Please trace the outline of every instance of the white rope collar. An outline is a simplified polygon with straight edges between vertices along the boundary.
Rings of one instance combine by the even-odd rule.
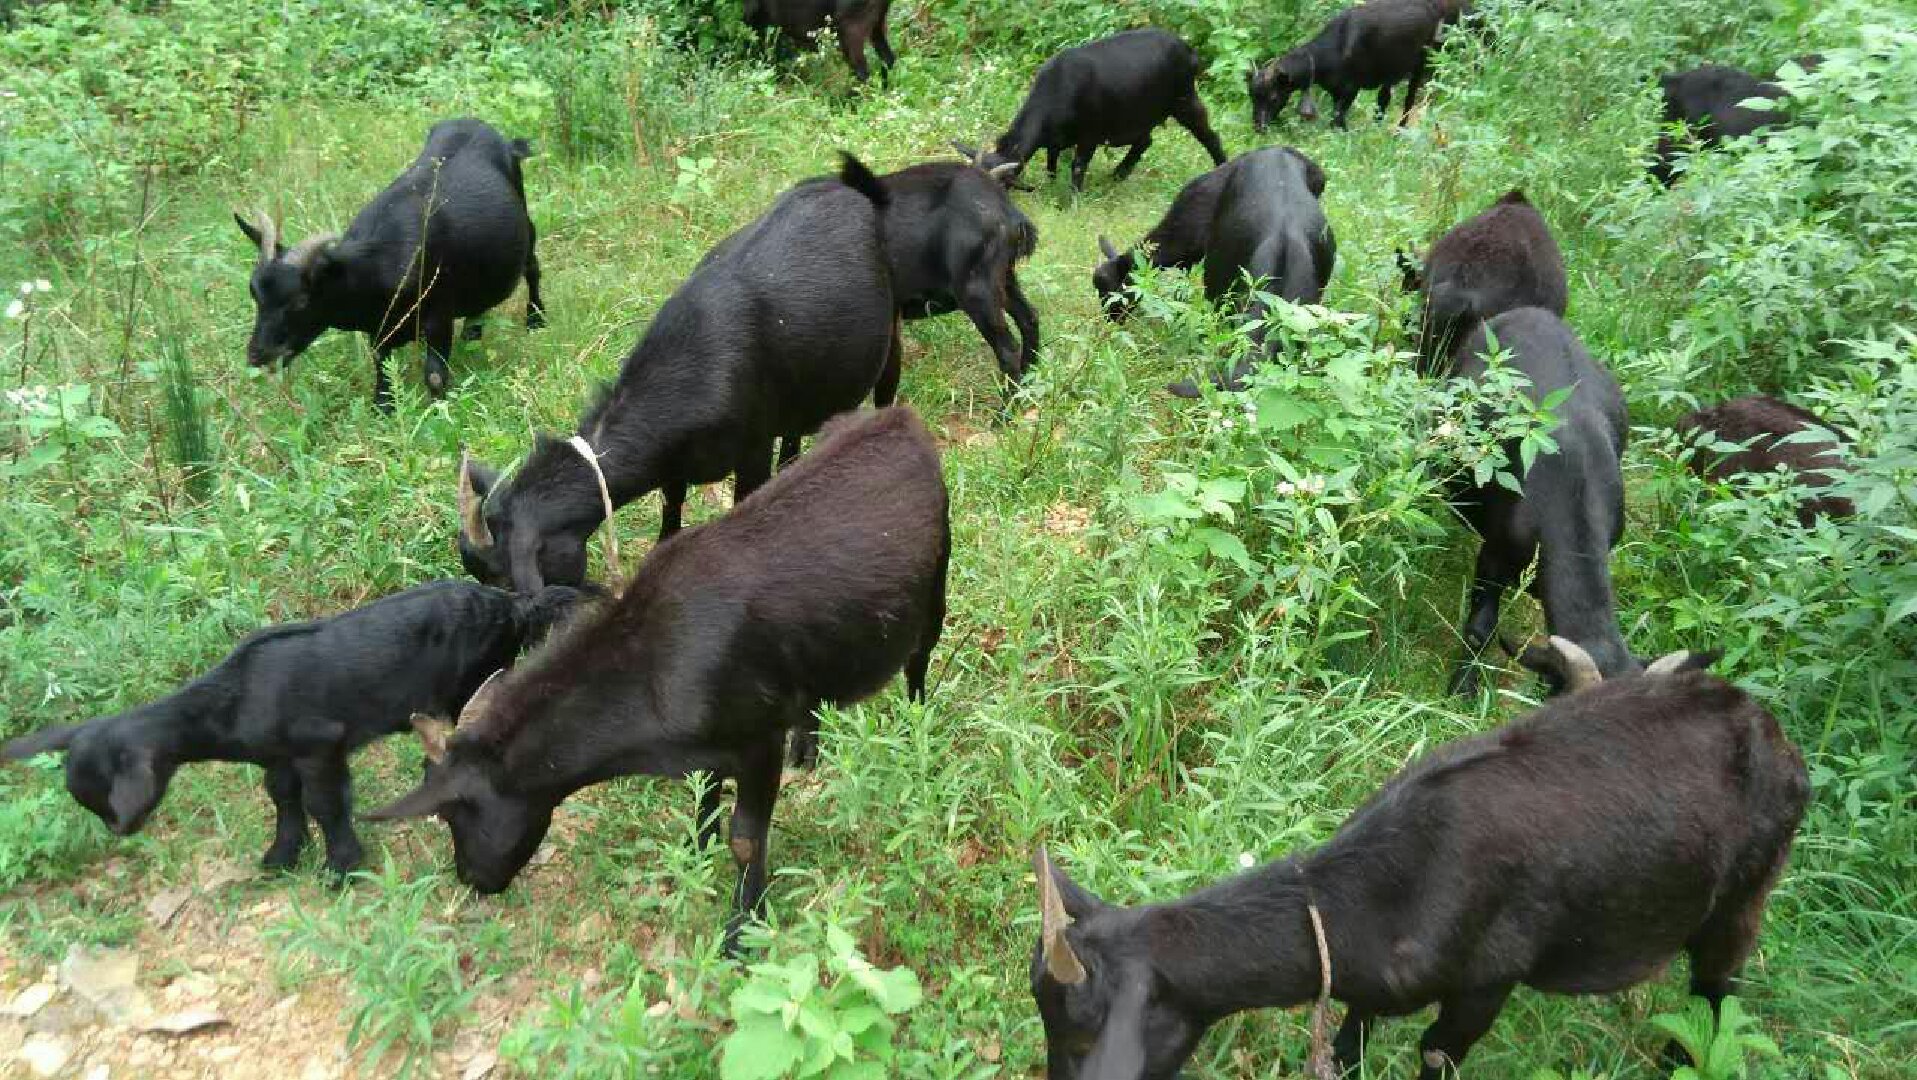
[[[575,435],[566,441],[587,464],[594,476],[601,499],[605,526],[604,550],[607,558],[609,578],[608,585],[616,590],[623,576],[614,519],[614,509],[607,481],[599,463],[598,456],[584,437]]]

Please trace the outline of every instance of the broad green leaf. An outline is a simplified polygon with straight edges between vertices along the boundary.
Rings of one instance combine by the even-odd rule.
[[[799,1061],[805,1044],[799,1036],[786,1030],[776,1018],[753,1012],[737,1019],[737,1026],[722,1044],[721,1080],[775,1080],[786,1075]]]
[[[1193,536],[1200,541],[1211,554],[1229,561],[1248,572],[1254,569],[1250,553],[1240,538],[1233,534],[1216,528],[1201,527],[1193,530]]]

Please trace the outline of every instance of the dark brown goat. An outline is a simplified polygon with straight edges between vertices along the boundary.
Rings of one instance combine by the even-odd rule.
[[[701,770],[737,781],[730,844],[740,873],[728,946],[764,894],[767,838],[787,731],[808,732],[820,703],[851,703],[874,694],[903,667],[911,697],[923,699],[929,657],[938,640],[945,608],[945,574],[950,548],[947,496],[936,446],[910,409],[887,408],[828,425],[817,446],[717,521],[687,530],[656,546],[620,597],[575,621],[573,630],[474,697],[455,731],[417,789],[368,819],[440,815],[451,829],[458,878],[482,893],[503,891],[538,847],[557,804],[585,786],[630,773],[680,777]],[[716,830],[716,785],[700,808],[701,835]]]
[[[1512,189],[1484,211],[1452,228],[1432,246],[1420,272],[1407,256],[1399,255],[1407,288],[1425,293],[1420,320],[1419,370],[1429,376],[1449,373],[1458,345],[1479,324],[1503,312],[1522,307],[1541,307],[1563,318],[1568,306],[1568,283],[1562,254],[1544,219],[1520,190]]]
[[[1791,472],[1803,487],[1820,490],[1830,488],[1848,467],[1842,457],[1843,438],[1832,426],[1813,413],[1765,395],[1748,395],[1699,410],[1677,422],[1678,431],[1714,437],[1715,442],[1735,444],[1741,448],[1727,453],[1714,450],[1708,443],[1699,446],[1690,463],[1700,476],[1721,481],[1742,473],[1770,474],[1781,468]],[[1839,495],[1823,494],[1803,500],[1798,509],[1798,520],[1808,529],[1818,516],[1849,517],[1856,511],[1852,501]],[[1786,441],[1787,437],[1812,429],[1830,432],[1836,442],[1816,438]]]
[[[1050,1080],[1159,1080],[1175,1076],[1209,1025],[1243,1010],[1300,1005],[1319,998],[1324,965],[1330,968],[1330,994],[1349,1007],[1333,1045],[1338,1068],[1355,1070],[1372,1021],[1438,1004],[1440,1012],[1421,1037],[1422,1080],[1451,1076],[1520,984],[1559,994],[1613,993],[1658,975],[1680,951],[1689,954],[1692,991],[1718,1006],[1755,944],[1767,896],[1783,870],[1810,791],[1804,762],[1770,715],[1751,698],[1680,652],[1647,672],[1554,700],[1521,721],[1435,750],[1386,783],[1327,843],[1171,902],[1130,909],[1105,904],[1040,858],[1043,927],[1029,974],[1047,1036]],[[1322,922],[1327,947],[1316,944],[1313,917]]]

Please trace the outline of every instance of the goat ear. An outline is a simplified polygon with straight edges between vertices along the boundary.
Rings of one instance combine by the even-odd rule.
[[[123,825],[136,819],[151,809],[162,795],[162,785],[155,766],[155,752],[150,749],[133,750],[128,764],[116,773],[113,779],[108,800],[117,822]]]
[[[12,740],[0,746],[0,758],[13,761],[23,761],[44,753],[65,752],[85,724],[77,724],[46,729]]]
[[[1106,259],[1113,260],[1120,258],[1120,254],[1114,245],[1102,232],[1097,239],[1100,250]]]
[[[470,544],[481,549],[489,549],[495,544],[484,517],[484,499],[496,482],[497,474],[482,464],[476,463],[469,454],[462,452],[459,474],[457,500],[462,532]]]
[[[368,821],[392,821],[430,816],[438,813],[459,799],[459,774],[454,767],[440,767],[428,770],[428,775],[415,789],[391,803],[359,816]]]
[[[446,753],[447,741],[454,730],[454,725],[442,718],[416,713],[409,718],[412,728],[420,738],[426,758],[431,762],[438,763],[443,761]]]
[[[1040,893],[1042,924],[1042,954],[1047,971],[1055,981],[1063,985],[1079,985],[1087,979],[1087,973],[1064,934],[1074,920],[1066,910],[1061,893],[1059,877],[1042,845],[1034,854],[1034,866]]]
[[[980,148],[966,144],[955,139],[948,142],[951,148],[968,162],[976,162],[979,158],[981,153]]]
[[[343,265],[334,242],[327,242],[313,248],[301,268],[302,285],[309,290],[326,285],[339,276]]]

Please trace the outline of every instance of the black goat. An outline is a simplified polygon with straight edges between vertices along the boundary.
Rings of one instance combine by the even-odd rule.
[[[572,630],[475,697],[442,754],[418,788],[369,818],[441,816],[451,829],[458,877],[482,893],[504,890],[537,847],[559,802],[587,785],[629,773],[682,776],[701,769],[737,781],[730,845],[740,874],[728,945],[764,893],[768,825],[778,789],[786,733],[809,731],[818,704],[855,702],[876,692],[903,667],[912,698],[923,699],[928,661],[941,631],[950,543],[947,496],[933,440],[911,410],[895,407],[836,421],[811,452],[723,517],[656,546],[619,599],[574,622]],[[716,785],[699,808],[702,835],[716,828]]]
[[[1313,160],[1294,149],[1273,147],[1244,153],[1224,167],[1226,175],[1215,205],[1206,245],[1204,276],[1206,295],[1214,301],[1245,292],[1247,278],[1261,282],[1258,291],[1300,304],[1315,304],[1322,296],[1335,262],[1335,238],[1318,201],[1325,187],[1325,174]],[[1257,356],[1265,351],[1265,303],[1254,294],[1246,297],[1245,313],[1252,326],[1252,354],[1240,359],[1229,375],[1215,380],[1220,389],[1239,391]],[[1176,395],[1191,398],[1199,396],[1197,384],[1187,379],[1168,388]]]
[[[1034,224],[1016,207],[996,178],[966,162],[937,162],[917,165],[880,177],[889,194],[884,223],[885,243],[895,300],[904,319],[915,320],[963,310],[993,350],[1002,376],[1012,388],[1035,362],[1040,333],[1037,317],[1016,279],[1016,263],[1034,252],[1038,238]],[[1016,341],[1005,323],[1008,312],[1020,331]]]
[[[1500,313],[1523,307],[1540,307],[1562,317],[1568,308],[1568,280],[1561,252],[1545,220],[1520,191],[1513,188],[1484,211],[1452,228],[1433,245],[1420,272],[1402,252],[1398,257],[1408,290],[1423,291],[1418,369],[1429,376],[1450,371],[1458,347],[1478,324]]]
[[[864,53],[869,42],[880,58],[882,82],[889,86],[890,73],[897,59],[887,36],[887,18],[891,0],[744,0],[743,15],[745,23],[766,38],[777,32],[781,41],[791,49],[810,51],[816,47],[816,33],[830,24],[836,32],[842,54],[859,81],[868,81],[870,72]]]
[[[1094,270],[1093,283],[1106,316],[1114,321],[1123,322],[1135,303],[1129,285],[1137,264],[1139,250],[1144,249],[1147,264],[1159,269],[1188,269],[1204,262],[1217,203],[1232,165],[1228,163],[1209,170],[1186,184],[1177,194],[1164,215],[1139,244],[1121,253],[1103,234],[1097,239],[1104,259]]]
[[[0,748],[0,756],[18,761],[43,752],[65,752],[67,790],[117,835],[132,835],[146,823],[179,765],[202,760],[259,764],[278,817],[275,837],[262,862],[268,869],[293,866],[306,840],[306,816],[314,818],[325,836],[328,869],[343,875],[359,865],[363,853],[351,823],[349,755],[365,744],[413,725],[427,731],[434,718],[455,716],[486,677],[508,664],[568,612],[580,594],[557,586],[528,599],[474,583],[448,581],[418,587],[329,618],[270,627],[245,639],[214,669],[165,698],[115,715],[26,735]]]
[[[1663,100],[1663,120],[1666,126],[1682,124],[1700,149],[1716,146],[1724,139],[1743,137],[1784,121],[1780,111],[1745,108],[1741,103],[1756,98],[1776,102],[1787,96],[1783,87],[1736,68],[1718,65],[1707,65],[1659,77]],[[1673,185],[1678,175],[1677,158],[1688,142],[1667,132],[1658,139],[1650,174],[1667,188]],[[1813,70],[1822,59],[1814,53],[1794,61],[1805,70]]]
[[[1535,403],[1564,388],[1575,388],[1555,410],[1561,424],[1550,433],[1559,449],[1538,456],[1521,480],[1522,495],[1493,482],[1461,489],[1455,502],[1481,540],[1464,631],[1465,655],[1451,683],[1453,693],[1474,694],[1479,686],[1476,659],[1496,631],[1502,596],[1536,559],[1540,565],[1535,584],[1551,634],[1580,646],[1596,665],[1571,672],[1544,662],[1530,649],[1519,659],[1552,683],[1554,691],[1576,690],[1596,673],[1606,677],[1640,671],[1640,662],[1626,649],[1617,619],[1608,559],[1624,525],[1624,489],[1620,464],[1628,431],[1628,412],[1615,378],[1592,357],[1557,314],[1540,308],[1522,308],[1499,315],[1475,330],[1461,349],[1457,378],[1482,378],[1495,335],[1497,349],[1509,354],[1509,365],[1530,380],[1525,394]],[[1515,445],[1505,449],[1514,471],[1519,460]]]
[[[897,317],[880,229],[888,191],[859,161],[846,156],[840,177],[809,180],[783,195],[763,217],[719,243],[664,305],[623,365],[617,380],[583,415],[577,434],[597,457],[615,507],[662,489],[662,540],[680,529],[687,486],[734,478],[736,503],[770,477],[774,440],[781,440],[780,464],[797,455],[801,439],[837,413],[857,407],[868,393],[883,406],[895,396],[899,373]],[[467,571],[480,580],[532,593],[546,583],[573,584],[585,580],[586,540],[605,518],[597,477],[575,444],[541,435],[509,482],[477,462],[461,467],[459,549]]]
[[[1420,1040],[1422,1080],[1450,1077],[1493,1023],[1516,985],[1562,994],[1612,993],[1654,977],[1681,951],[1690,959],[1691,991],[1718,1007],[1756,942],[1767,897],[1784,868],[1810,792],[1802,756],[1760,704],[1681,653],[1653,665],[1651,673],[1552,701],[1521,721],[1433,750],[1383,785],[1326,843],[1171,902],[1136,908],[1109,906],[1038,856],[1042,927],[1029,975],[1047,1037],[1050,1080],[1163,1080],[1174,1077],[1208,1027],[1233,1013],[1318,1000],[1323,980],[1348,1011],[1332,1045],[1338,1071],[1356,1071],[1374,1019],[1440,1006]]]
[[[467,118],[435,123],[418,158],[354,218],[344,235],[315,235],[290,248],[282,246],[277,225],[262,212],[254,224],[235,214],[239,227],[259,249],[250,284],[257,315],[247,349],[248,362],[255,367],[291,362],[328,328],[366,332],[374,347],[375,406],[390,410],[393,396],[382,361],[394,350],[417,339],[424,342],[423,370],[427,388],[437,397],[447,388],[455,319],[468,319],[467,337],[477,337],[480,325],[470,321],[508,298],[523,276],[528,292],[526,326],[544,326],[535,230],[528,214],[520,161],[532,153],[526,140],[508,141],[483,121]]]
[[[1748,395],[1696,411],[1678,422],[1677,430],[1696,436],[1708,435],[1712,441],[1739,445],[1737,451],[1721,452],[1702,444],[1691,459],[1692,468],[1704,477],[1719,481],[1744,473],[1768,474],[1784,468],[1804,487],[1819,490],[1830,488],[1849,467],[1842,456],[1843,436],[1817,415],[1767,395]],[[1803,500],[1798,509],[1799,522],[1808,529],[1818,516],[1849,517],[1856,512],[1851,500],[1840,495],[1822,494]],[[1831,439],[1785,440],[1812,428],[1831,433]]]
[[[1016,176],[1039,150],[1046,151],[1048,172],[1055,177],[1060,152],[1072,148],[1071,181],[1074,191],[1082,191],[1090,162],[1100,146],[1129,146],[1114,175],[1125,180],[1151,144],[1153,131],[1169,118],[1185,128],[1201,143],[1216,165],[1227,159],[1195,85],[1203,65],[1192,46],[1168,31],[1150,28],[1127,31],[1059,52],[1040,67],[1022,106],[991,152],[981,155],[961,144],[955,144],[961,155],[978,160],[987,171],[1010,163]]]
[[[1464,6],[1452,0],[1373,0],[1340,12],[1312,39],[1261,68],[1253,67],[1246,77],[1255,130],[1262,132],[1284,109],[1292,94],[1300,94],[1299,116],[1310,121],[1318,114],[1309,89],[1321,85],[1335,102],[1334,125],[1345,128],[1349,111],[1360,90],[1377,88],[1379,119],[1387,114],[1393,85],[1408,80],[1401,125],[1407,121],[1429,72],[1431,57],[1439,42],[1441,28],[1458,20]]]

